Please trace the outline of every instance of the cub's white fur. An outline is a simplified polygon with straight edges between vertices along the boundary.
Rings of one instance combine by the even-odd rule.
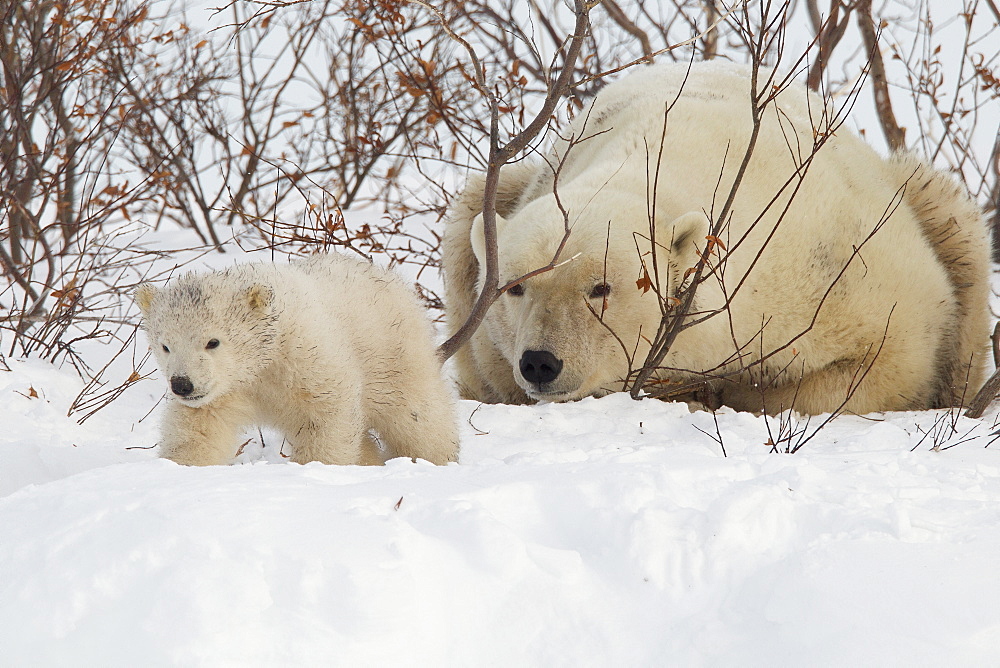
[[[248,264],[213,273],[183,275],[161,288],[145,283],[135,292],[149,342],[170,388],[160,444],[162,455],[184,465],[224,464],[235,455],[240,430],[250,425],[267,425],[280,430],[291,444],[294,461],[336,464],[377,464],[392,456],[422,458],[439,465],[458,460],[458,438],[453,400],[441,376],[429,324],[413,290],[398,276],[355,258],[330,253],[286,265]],[[374,429],[385,450],[381,451],[367,432]]]
[[[724,269],[699,287],[694,313],[722,312],[680,333],[658,376],[667,381],[711,380],[709,385],[727,405],[746,410],[828,412],[842,406],[857,413],[951,405],[980,386],[988,343],[988,242],[981,211],[951,178],[906,155],[884,159],[844,127],[807,164],[817,127],[822,129],[824,102],[795,84],[764,112],[759,138],[721,239],[730,252]],[[564,132],[547,160],[509,165],[502,170],[497,201],[500,284],[548,264],[564,234],[564,207],[571,232],[559,258],[571,261],[523,282],[523,295],[506,293],[491,309],[472,342],[457,354],[456,367],[462,396],[487,401],[569,400],[621,389],[630,369],[642,363],[661,317],[657,296],[636,287],[645,270],[654,275],[649,234],[655,232],[660,289],[670,296],[705,248],[710,218],[717,216],[733,183],[751,133],[749,69],[726,63],[646,66],[607,86]],[[454,331],[465,321],[482,281],[482,177],[475,176],[455,202],[445,235],[443,260],[449,328]],[[804,168],[806,176],[800,184],[793,173]]]

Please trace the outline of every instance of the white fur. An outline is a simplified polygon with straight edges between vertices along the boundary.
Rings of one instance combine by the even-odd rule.
[[[719,310],[732,297],[730,309],[680,333],[657,376],[668,382],[715,378],[708,384],[726,403],[739,409],[820,413],[841,407],[858,412],[951,405],[980,386],[988,340],[988,243],[981,212],[952,179],[905,155],[885,160],[843,127],[819,151],[800,186],[792,175],[811,151],[815,127],[823,128],[824,102],[795,84],[765,111],[757,144],[722,239],[730,251],[723,275],[699,286],[695,313]],[[497,206],[500,284],[548,264],[564,232],[563,204],[571,233],[559,259],[575,259],[524,282],[524,296],[502,295],[456,363],[462,395],[485,401],[569,400],[621,389],[630,370],[642,364],[661,317],[657,296],[636,287],[645,270],[654,275],[649,235],[655,232],[660,289],[670,296],[706,246],[706,234],[728,195],[751,135],[749,69],[725,63],[704,63],[645,67],[604,88],[590,108],[576,118],[546,161],[510,165],[501,172]],[[449,328],[454,332],[465,320],[481,282],[483,178],[476,176],[454,204],[445,237],[443,261]],[[530,383],[518,369],[525,351],[549,351],[564,364],[557,378],[541,385]],[[594,286],[606,282],[613,288],[608,298],[589,298]],[[557,187],[552,167],[561,163]]]
[[[266,425],[280,430],[291,444],[294,462],[318,461],[331,464],[378,464],[393,456],[420,458],[439,464],[458,460],[458,437],[453,399],[441,376],[428,320],[412,289],[399,277],[356,258],[331,253],[286,265],[248,264],[213,273],[183,275],[161,289],[145,283],[135,293],[150,344],[170,388],[160,444],[162,455],[184,465],[224,464],[235,455],[240,430],[250,425]],[[185,384],[191,382],[186,398],[172,390]],[[383,445],[383,453],[368,435],[372,428]]]

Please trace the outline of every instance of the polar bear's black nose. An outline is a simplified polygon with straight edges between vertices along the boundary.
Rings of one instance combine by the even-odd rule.
[[[190,395],[193,391],[194,387],[190,379],[185,376],[173,376],[170,381],[171,390],[175,394],[182,397]]]
[[[525,350],[519,364],[521,374],[528,382],[539,385],[550,382],[558,376],[563,366],[563,362],[548,351]]]

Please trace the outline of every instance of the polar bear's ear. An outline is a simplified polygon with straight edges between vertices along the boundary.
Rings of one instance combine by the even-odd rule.
[[[264,311],[271,303],[274,296],[274,292],[269,286],[261,284],[253,284],[243,293],[247,303],[253,311]]]
[[[474,255],[482,267],[485,263],[485,259],[486,253],[485,248],[484,225],[484,218],[481,212],[474,217],[470,233],[470,241]],[[498,237],[506,222],[506,220],[498,213],[496,216],[496,224]]]
[[[143,314],[148,313],[153,299],[158,289],[152,283],[144,283],[139,285],[134,294],[134,300]]]
[[[700,257],[698,248],[704,246],[705,237],[710,233],[710,221],[702,211],[690,211],[674,219],[667,227],[666,231],[670,238],[671,254],[670,261],[684,268],[695,265]]]

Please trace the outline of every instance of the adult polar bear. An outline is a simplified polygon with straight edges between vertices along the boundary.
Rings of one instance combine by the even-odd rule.
[[[800,184],[793,175],[810,153],[824,110],[822,101],[793,84],[765,109],[757,143],[721,240],[729,248],[724,270],[698,287],[694,313],[721,312],[679,334],[658,375],[672,381],[706,379],[724,403],[740,410],[827,412],[841,407],[859,413],[952,405],[981,385],[988,338],[988,241],[980,210],[949,175],[936,172],[909,155],[883,159],[856,136],[841,128],[817,153]],[[751,136],[749,68],[723,63],[648,66],[606,86],[588,110],[579,114],[545,161],[509,165],[502,170],[497,200],[500,283],[504,284],[549,263],[564,234],[563,206],[570,232],[556,269],[528,279],[499,298],[470,343],[455,358],[462,396],[489,402],[562,401],[619,390],[630,371],[629,355],[641,365],[662,315],[655,291],[636,289],[645,269],[653,274],[649,253],[650,217],[654,217],[661,287],[670,295],[705,247],[710,217],[719,215]],[[454,333],[468,315],[481,283],[483,178],[477,175],[455,202],[444,238],[443,263],[449,329]]]

